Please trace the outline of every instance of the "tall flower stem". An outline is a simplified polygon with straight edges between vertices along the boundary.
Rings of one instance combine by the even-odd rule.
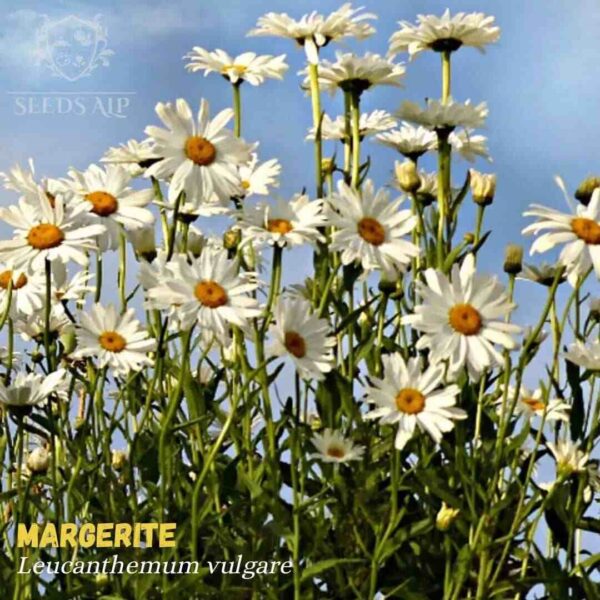
[[[450,51],[446,50],[441,53],[442,65],[442,102],[447,103],[450,97],[451,93],[451,64]]]
[[[354,189],[358,189],[360,172],[360,93],[355,91],[351,92],[351,122],[352,144],[352,161],[351,184]]]
[[[323,194],[322,152],[321,119],[321,110],[320,91],[318,77],[318,65],[312,63],[308,65],[310,85],[310,90],[312,106],[313,126],[315,130],[314,150],[315,160],[316,188],[316,194],[317,198],[321,198]]]
[[[241,80],[232,85],[233,91],[233,99],[234,121],[234,135],[239,138],[241,135],[241,121],[242,113],[241,100],[241,96],[240,89],[242,81]]]
[[[436,247],[438,268],[442,269],[445,261],[446,249],[445,233],[448,214],[450,194],[451,166],[451,148],[449,141],[450,129],[446,128],[437,130],[438,142],[438,213],[437,242]]]
[[[127,247],[125,233],[121,231],[119,242],[119,293],[121,308],[121,312],[124,313],[127,309],[126,286],[126,269]]]
[[[103,263],[102,254],[99,248],[96,252],[96,279],[95,296],[94,300],[96,303],[100,302],[101,296],[101,291],[103,279]]]
[[[51,315],[52,299],[51,295],[52,277],[52,272],[51,263],[46,257],[45,262],[45,294],[44,317],[44,327],[43,338],[48,370],[50,373],[53,369],[53,360],[51,350],[50,329]]]

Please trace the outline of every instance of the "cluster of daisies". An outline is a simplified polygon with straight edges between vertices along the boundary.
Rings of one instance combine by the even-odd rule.
[[[20,358],[11,349],[2,359],[8,373],[0,388],[0,402],[14,409],[30,408],[68,391],[69,369],[56,366],[56,339],[61,341],[66,365],[73,368],[86,359],[122,378],[151,366],[161,353],[159,327],[140,323],[123,293],[120,306],[100,303],[103,255],[120,250],[122,262],[129,243],[140,263],[139,281],[147,314],[159,313],[170,333],[196,331],[204,349],[229,349],[239,333],[247,342],[267,335],[269,356],[288,358],[301,379],[321,381],[334,368],[340,348],[331,321],[315,300],[291,288],[264,301],[260,281],[264,248],[271,247],[280,261],[282,251],[304,245],[327,249],[344,266],[359,266],[364,281],[375,271],[383,281],[398,282],[423,259],[421,217],[408,200],[428,198],[431,204],[439,194],[437,174],[419,170],[418,159],[444,145],[468,161],[488,157],[487,139],[476,131],[484,125],[488,110],[485,103],[459,102],[450,96],[421,105],[406,100],[394,114],[382,110],[360,113],[361,95],[378,86],[401,86],[407,68],[395,58],[406,51],[411,59],[427,49],[448,56],[464,45],[481,49],[500,38],[493,18],[479,13],[419,17],[417,24],[401,22],[385,55],[337,53],[333,62],[320,56],[326,45],[349,38],[361,40],[373,34],[372,15],[346,4],[326,17],[315,12],[296,20],[285,14],[270,13],[260,18],[250,35],[290,38],[305,50],[309,66],[300,73],[303,88],[314,95],[316,89],[343,96],[352,105],[353,118],[326,115],[306,133],[309,140],[339,142],[359,175],[357,142],[369,137],[404,157],[397,165],[395,184],[401,194],[354,177],[343,177],[324,197],[311,199],[304,191],[289,198],[276,197],[281,168],[277,159],[259,161],[258,144],[246,142],[240,135],[239,107],[211,114],[208,102],[202,99],[196,115],[185,99],[156,104],[159,124],[145,128],[146,139],[111,148],[99,162],[83,171],[71,169],[65,178],[38,180],[33,169],[16,167],[3,176],[5,186],[19,195],[18,204],[0,210],[0,218],[14,229],[12,240],[0,241],[0,319],[46,354],[50,374],[43,376],[23,371],[12,377]],[[415,309],[401,317],[401,325],[413,328],[419,358],[407,358],[398,353],[382,356],[381,373],[367,380],[365,398],[373,407],[363,417],[396,427],[395,448],[403,449],[418,428],[437,442],[467,413],[457,406],[460,390],[457,382],[464,373],[474,382],[502,365],[505,353],[518,349],[521,329],[508,321],[516,304],[497,278],[477,273],[474,254],[468,252],[450,269],[429,265],[414,282]],[[592,268],[600,278],[600,185],[570,215],[535,205],[525,214],[538,218],[524,233],[542,233],[531,247],[532,254],[565,244],[559,259],[571,284],[578,285]],[[233,58],[224,51],[195,47],[186,58],[188,71],[219,74],[235,89],[237,101],[242,83],[258,86],[270,79],[281,80],[288,69],[285,55],[273,56],[247,52]],[[567,420],[569,406],[558,400],[549,400],[543,390],[510,389],[507,395],[518,397],[520,415],[544,415],[546,420]],[[324,461],[339,462],[360,459],[365,450],[337,431],[327,429],[312,440]],[[578,342],[570,347],[566,358],[590,370],[600,370],[600,345]],[[490,203],[495,189],[495,176],[471,173],[472,195],[481,204]],[[228,217],[231,226],[223,238],[205,235],[193,225],[197,217]]]

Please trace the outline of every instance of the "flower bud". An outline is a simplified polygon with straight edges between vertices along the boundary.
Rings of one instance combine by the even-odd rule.
[[[473,201],[481,206],[487,206],[492,204],[494,198],[496,186],[496,174],[484,174],[472,169],[470,171],[470,185]]]
[[[59,339],[62,344],[66,355],[70,354],[75,351],[76,345],[76,337],[75,330],[72,328],[65,327],[63,331],[60,334]]]
[[[42,474],[48,470],[49,462],[49,454],[47,449],[43,447],[36,447],[28,456],[26,462],[27,467],[31,473]]]
[[[333,173],[336,167],[335,161],[333,157],[331,158],[323,158],[321,164],[321,168],[323,175],[329,175]]]
[[[197,228],[190,226],[188,233],[187,248],[188,252],[192,254],[195,258],[199,257],[205,244],[205,239],[201,232]]]
[[[229,229],[224,233],[223,238],[223,245],[225,249],[230,250],[235,250],[238,246],[241,240],[241,231],[238,229]]]
[[[417,191],[421,184],[421,179],[418,172],[416,164],[411,160],[406,160],[401,163],[396,161],[395,165],[395,175],[399,186],[401,190],[407,193],[413,193]]]
[[[444,501],[436,517],[436,526],[440,531],[445,531],[449,528],[460,512],[459,509],[449,508]]]
[[[113,450],[112,451],[111,464],[113,468],[117,471],[121,471],[124,467],[127,461],[127,453],[123,451],[119,450]]]
[[[517,275],[522,271],[523,251],[522,245],[510,244],[506,248],[505,252],[504,271],[508,274]]]
[[[600,187],[600,177],[591,176],[587,178],[580,184],[575,193],[575,198],[583,205],[587,206],[591,200],[592,195],[595,190]]]
[[[600,297],[598,298],[594,298],[590,300],[590,318],[600,323]]]
[[[152,262],[156,256],[157,253],[156,248],[155,231],[154,226],[150,226],[128,231],[128,238],[138,256],[143,258],[147,261]]]

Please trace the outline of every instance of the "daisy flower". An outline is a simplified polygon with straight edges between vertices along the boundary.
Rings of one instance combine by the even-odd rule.
[[[290,201],[282,198],[276,198],[275,204],[260,203],[254,206],[244,204],[240,219],[234,227],[241,230],[245,242],[251,241],[289,247],[299,246],[305,243],[314,243],[325,239],[318,229],[326,224],[326,219],[322,212],[323,205],[321,200],[309,201],[308,195],[300,194],[295,194]]]
[[[161,159],[150,167],[146,172],[147,177],[153,176],[159,179],[171,178],[168,199],[173,205],[181,192],[185,192],[187,208],[182,212],[199,215],[203,208],[209,209],[227,203],[231,197],[243,197],[243,189],[238,167],[250,162],[252,147],[234,136],[232,132],[225,127],[234,115],[231,109],[222,110],[214,119],[209,120],[209,106],[207,100],[202,99],[196,123],[188,103],[182,99],[178,99],[175,105],[159,103],[156,108],[156,112],[168,129],[152,126],[146,127],[146,132],[155,144],[155,150]]]
[[[464,260],[462,266],[454,265],[450,278],[442,272],[431,268],[424,272],[425,282],[416,281],[416,291],[423,301],[415,307],[415,312],[402,318],[403,323],[423,333],[415,346],[419,350],[430,348],[430,362],[435,363],[448,360],[450,375],[455,377],[465,365],[472,379],[477,380],[484,371],[502,363],[503,357],[494,347],[495,343],[509,350],[515,349],[517,344],[510,334],[520,334],[521,328],[504,320],[515,307],[503,287],[495,277],[475,273],[474,255],[470,254]]]
[[[467,13],[461,12],[452,16],[448,8],[441,17],[433,15],[418,15],[416,25],[406,21],[399,22],[400,30],[391,35],[389,54],[394,55],[401,52],[408,52],[411,58],[428,49],[438,52],[454,52],[462,46],[471,46],[483,52],[486,45],[496,42],[500,36],[500,28],[494,25],[495,18],[481,13]]]
[[[129,230],[145,227],[154,224],[154,216],[146,207],[153,199],[154,193],[152,189],[136,191],[129,187],[131,178],[127,170],[120,165],[108,164],[105,170],[96,165],[90,165],[86,171],[80,172],[74,169],[69,171],[70,180],[64,180],[64,184],[73,194],[74,200],[90,204],[91,208],[86,217],[89,223],[100,224],[105,227],[105,232],[99,239],[100,250],[114,249],[118,247],[120,236],[122,229]]]
[[[0,311],[4,311],[9,298],[8,289],[12,281],[12,286],[10,296],[11,300],[10,315],[14,319],[21,315],[26,316],[30,316],[44,307],[45,301],[45,275],[39,270],[32,271],[5,269],[0,269]]]
[[[581,204],[577,205],[574,214],[568,214],[536,204],[531,205],[530,209],[523,215],[535,217],[539,220],[523,229],[523,234],[537,234],[541,231],[548,230],[535,240],[530,250],[530,254],[545,252],[560,244],[565,244],[559,256],[559,262],[566,267],[568,281],[574,286],[581,277],[593,266],[597,277],[600,278],[600,188],[593,192],[591,200],[587,206]]]
[[[157,253],[156,238],[156,234],[154,225],[128,231],[127,236],[139,260],[141,258],[150,262],[155,258]]]
[[[487,145],[487,140],[486,136],[473,134],[471,130],[464,129],[459,131],[450,133],[448,140],[454,152],[458,153],[461,157],[469,162],[474,162],[478,156],[491,162]]]
[[[269,336],[273,340],[268,352],[272,356],[285,356],[292,361],[301,378],[308,379],[322,380],[325,374],[331,370],[333,365],[333,356],[332,349],[336,342],[334,337],[330,335],[329,325],[327,321],[312,313],[310,303],[298,297],[292,298],[280,298],[274,310],[274,322],[269,329]]]
[[[255,195],[269,195],[271,187],[279,187],[279,176],[281,172],[281,166],[277,159],[271,159],[261,163],[258,162],[258,158],[256,154],[252,154],[250,162],[239,167],[239,174],[243,191],[242,197],[246,198]]]
[[[120,165],[126,169],[131,177],[136,177],[141,175],[147,167],[156,162],[160,157],[155,152],[151,141],[147,139],[140,142],[136,140],[132,139],[127,142],[116,147],[110,147],[99,161],[103,163],[114,164]]]
[[[35,169],[33,161],[30,159],[28,165],[30,169],[25,169],[18,165],[14,167],[7,173],[0,173],[0,177],[3,180],[5,188],[16,192],[21,195],[24,199],[30,202],[33,206],[37,206],[40,191],[45,194],[52,205],[56,195],[62,192],[62,187],[60,181],[53,179],[47,178],[38,184],[35,179]]]
[[[361,459],[364,453],[364,447],[360,445],[354,445],[351,439],[346,438],[339,432],[326,428],[322,434],[315,433],[311,441],[319,453],[311,454],[311,458],[319,459],[326,463],[343,463]]]
[[[524,264],[522,270],[517,279],[528,280],[549,287],[552,285],[556,277],[558,269],[561,271],[561,282],[565,280],[564,269],[561,264],[552,263],[552,264],[543,262],[538,266],[530,264]]]
[[[76,357],[94,357],[98,359],[100,367],[110,367],[118,375],[125,376],[132,371],[140,371],[143,367],[152,365],[152,360],[147,355],[156,348],[156,341],[148,336],[148,332],[135,317],[134,309],[128,309],[125,313],[120,315],[114,305],[110,304],[106,308],[98,304],[94,304],[89,312],[82,312],[80,316],[80,323],[76,329],[77,344]]]
[[[53,301],[57,303],[57,307],[62,308],[62,303],[70,300],[75,301],[82,301],[87,294],[94,292],[95,286],[89,285],[89,281],[93,278],[93,274],[85,271],[78,271],[74,276],[69,277],[67,266],[60,262],[54,262],[52,265],[52,295]]]
[[[365,270],[378,269],[391,276],[399,271],[403,271],[412,258],[418,256],[419,250],[414,244],[404,239],[416,226],[417,220],[410,210],[400,210],[402,198],[390,203],[388,191],[381,189],[376,192],[372,181],[367,179],[360,194],[344,182],[339,182],[338,191],[329,198],[327,206],[329,223],[337,229],[333,232],[330,250],[340,251],[342,263],[346,265],[355,262],[360,262]]]
[[[38,310],[26,318],[22,316],[17,319],[14,324],[15,331],[20,334],[23,341],[34,341],[40,344],[44,342],[45,320],[45,310]],[[64,311],[55,304],[53,304],[50,313],[49,332],[52,339],[69,334],[73,332],[73,324],[66,315]]]
[[[267,55],[258,55],[252,52],[246,52],[234,58],[220,48],[212,52],[197,46],[184,57],[190,61],[185,68],[191,72],[204,71],[205,76],[214,73],[220,74],[234,85],[238,85],[245,81],[254,86],[262,84],[268,78],[281,80],[289,67],[285,62],[286,54],[277,56]]]
[[[370,113],[362,113],[359,118],[359,135],[361,140],[368,136],[374,135],[396,127],[396,121],[387,111],[381,110],[376,110]],[[324,140],[339,140],[345,143],[352,137],[347,135],[345,117],[339,114],[334,121],[325,113],[321,123],[321,138]],[[315,127],[310,128],[306,140],[315,140]]]
[[[0,403],[10,408],[28,412],[33,407],[41,404],[58,391],[62,384],[66,374],[65,369],[59,369],[46,376],[41,375],[34,373],[19,372],[7,387],[1,379],[0,381]]]
[[[319,63],[319,49],[331,42],[351,37],[360,40],[367,38],[375,32],[374,27],[365,21],[375,19],[375,15],[368,13],[359,14],[363,8],[353,8],[351,3],[347,3],[327,16],[320,15],[314,11],[298,20],[291,18],[288,14],[271,12],[259,18],[256,28],[249,32],[248,36],[271,36],[292,39],[305,49],[307,58],[310,63],[315,64]]]
[[[414,102],[404,101],[397,113],[397,118],[435,130],[451,130],[459,126],[469,129],[482,127],[488,114],[487,104],[483,102],[475,106],[468,100],[464,103],[459,103],[450,98],[446,103],[433,99],[428,99],[426,107],[422,108]]]
[[[409,123],[402,123],[401,128],[392,131],[386,132],[376,136],[375,141],[381,144],[391,148],[414,161],[427,152],[436,148],[438,143],[436,133],[422,126],[415,126]]]
[[[567,476],[573,473],[581,472],[585,470],[589,458],[589,454],[585,453],[579,449],[579,442],[574,443],[569,440],[560,440],[555,444],[547,441],[547,447],[555,458],[558,474]]]
[[[567,351],[564,355],[567,360],[576,365],[594,371],[600,371],[600,341],[590,342],[586,345],[582,341],[578,340],[569,345]]]
[[[382,379],[373,377],[371,386],[367,388],[367,400],[378,407],[363,415],[365,419],[379,419],[381,424],[399,425],[395,439],[395,449],[402,450],[413,435],[416,428],[428,433],[436,443],[440,443],[443,434],[452,430],[454,426],[454,420],[467,418],[466,412],[455,406],[460,389],[454,384],[443,388],[444,368],[442,364],[432,365],[422,373],[418,358],[412,358],[406,363],[400,353],[382,356],[383,374]]]
[[[401,87],[401,82],[405,73],[405,67],[373,53],[367,53],[363,56],[358,56],[354,54],[336,52],[336,63],[324,60],[319,67],[318,77],[320,87],[333,95],[339,89],[361,93],[374,86],[383,85]],[[310,82],[307,76],[303,84],[305,88],[309,88]],[[307,75],[306,68],[302,73]]]
[[[149,303],[153,308],[168,309],[177,315],[181,330],[188,330],[196,321],[201,328],[211,332],[220,342],[225,343],[229,340],[229,326],[245,327],[250,319],[260,314],[257,299],[247,295],[258,287],[253,273],[239,273],[239,261],[229,259],[226,250],[215,250],[207,247],[199,257],[189,264],[184,258],[176,257],[178,275],[174,277],[167,272],[163,280],[148,290]]]
[[[569,422],[569,417],[570,405],[563,402],[559,399],[544,400],[544,392],[542,388],[537,388],[533,391],[522,385],[518,394],[518,400],[515,409],[517,415],[521,415],[528,420],[535,416],[543,417],[545,414],[545,421],[562,421]],[[510,402],[514,398],[516,391],[515,387],[508,387],[507,396]],[[500,410],[503,403],[502,397],[497,400],[498,409]]]
[[[6,208],[0,208],[0,218],[16,228],[13,240],[0,241],[0,258],[14,268],[26,267],[30,265],[32,269],[43,269],[45,260],[53,261],[58,260],[65,263],[72,260],[83,266],[88,263],[88,252],[97,250],[96,237],[105,233],[105,225],[97,224],[85,225],[81,223],[92,206],[81,203],[69,208],[63,207],[63,199],[59,196],[55,197],[54,207],[40,188],[38,195],[36,208],[32,209],[31,203],[22,198],[17,205]]]

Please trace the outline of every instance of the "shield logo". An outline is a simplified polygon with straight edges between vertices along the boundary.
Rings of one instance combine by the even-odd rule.
[[[94,21],[86,21],[75,15],[70,15],[57,21],[51,21],[47,19],[39,33],[40,49],[43,56],[42,62],[46,64],[55,76],[61,77],[71,82],[90,75],[95,68],[100,65],[108,66],[108,57],[114,53],[106,48],[107,40],[106,31],[99,22],[99,15]]]

